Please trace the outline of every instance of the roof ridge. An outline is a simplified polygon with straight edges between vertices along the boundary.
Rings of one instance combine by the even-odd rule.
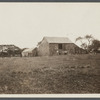
[[[56,37],[50,37],[52,36],[48,37],[50,36],[44,36],[44,38],[69,38],[67,37],[58,37],[54,36]]]
[[[43,37],[50,43],[74,43],[67,37]]]

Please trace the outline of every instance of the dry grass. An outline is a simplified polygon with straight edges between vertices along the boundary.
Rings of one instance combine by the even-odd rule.
[[[99,54],[97,55],[71,55],[61,56],[43,57],[17,58],[0,58],[0,93],[3,94],[34,94],[43,93],[41,94],[50,93],[48,94],[55,93],[64,93],[62,94],[69,93],[100,93],[100,56]]]

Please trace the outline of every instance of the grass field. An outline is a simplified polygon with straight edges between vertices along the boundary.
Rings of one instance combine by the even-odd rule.
[[[62,94],[69,93],[100,93],[100,54],[94,55],[89,55],[85,54],[87,55],[70,55],[60,56],[42,57],[31,57],[21,58],[17,57],[7,58],[0,58],[0,94],[41,94],[39,93],[46,94],[54,94],[58,93]]]

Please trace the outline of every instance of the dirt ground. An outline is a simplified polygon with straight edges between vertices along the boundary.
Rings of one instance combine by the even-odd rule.
[[[84,54],[80,55],[70,55],[60,56],[40,57],[18,57],[4,58],[0,58],[0,94],[54,94],[61,93],[59,94],[78,93],[83,93],[81,94],[88,93],[100,93],[100,54],[92,55],[87,55],[89,54],[83,55]]]

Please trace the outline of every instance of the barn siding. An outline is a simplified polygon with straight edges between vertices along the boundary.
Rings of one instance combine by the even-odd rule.
[[[58,45],[59,44],[52,43],[50,44],[49,45],[49,50],[51,57],[53,55],[57,55]]]
[[[85,54],[86,52],[86,50],[82,50],[84,49],[78,47],[78,46],[73,43],[63,43],[62,45],[62,49],[59,49],[58,46],[60,43],[50,43],[49,46],[50,55],[52,56],[53,55],[61,55],[59,54],[64,55],[65,55],[65,52],[67,52],[67,54]],[[57,53],[57,51],[58,51],[58,52]]]
[[[45,40],[47,39],[43,39],[41,43],[38,48],[38,56],[48,56],[49,54],[49,45],[47,41]]]
[[[68,43],[70,44],[65,44],[65,48],[68,52],[70,54],[75,54],[75,48],[77,48],[77,46],[73,43]]]
[[[66,51],[71,54],[75,54],[75,49],[77,46],[73,43],[63,43],[62,45],[62,49],[59,49],[58,46],[60,43],[52,43],[48,45],[50,46],[49,47],[50,55],[60,55],[57,53],[60,52],[62,54],[64,54],[65,50]],[[58,52],[57,52],[57,51],[58,51]]]

